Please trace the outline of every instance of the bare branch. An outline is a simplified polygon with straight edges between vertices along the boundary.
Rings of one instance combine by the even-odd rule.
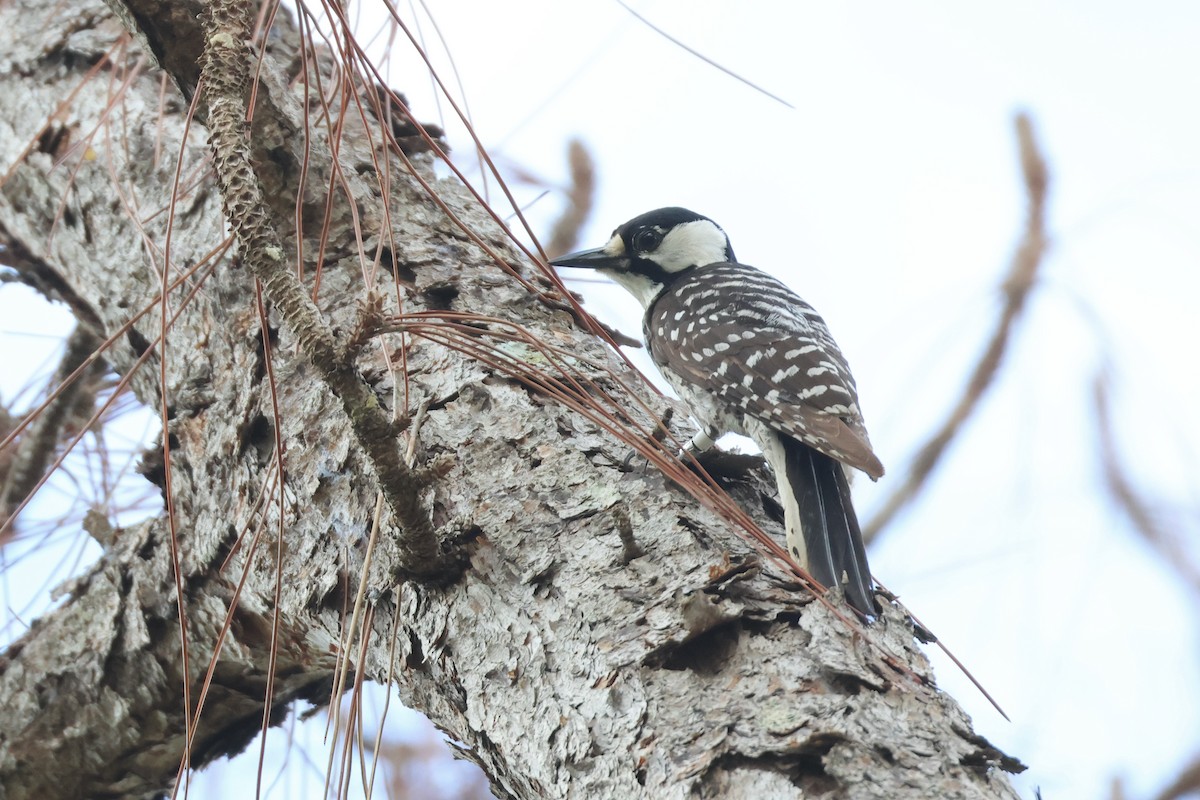
[[[871,543],[904,507],[912,503],[925,487],[929,478],[949,446],[976,409],[997,375],[1012,337],[1015,325],[1036,282],[1037,272],[1047,245],[1044,216],[1048,174],[1044,158],[1039,151],[1030,119],[1023,113],[1015,119],[1023,175],[1028,201],[1025,231],[1002,286],[1005,302],[992,337],[972,372],[960,398],[945,421],[920,449],[907,471],[907,478],[891,495],[877,514],[862,528],[865,541]]]
[[[27,430],[15,441],[15,454],[6,458],[5,472],[0,474],[0,521],[9,520],[28,495],[40,484],[62,438],[64,429],[88,418],[96,389],[96,379],[104,372],[105,364],[97,361],[88,372],[69,384],[38,412]],[[65,351],[50,385],[59,386],[93,355],[102,342],[92,331],[79,324],[68,338]],[[0,529],[0,543],[15,533],[15,520],[8,528]],[[90,410],[81,416],[76,412],[82,407]]]
[[[1200,791],[1200,756],[1182,769],[1177,779],[1159,793],[1154,800],[1176,800]]]
[[[1105,482],[1111,496],[1130,521],[1137,534],[1160,554],[1165,564],[1200,594],[1200,571],[1181,542],[1164,527],[1153,512],[1152,504],[1139,490],[1126,470],[1126,460],[1118,450],[1111,411],[1108,375],[1102,369],[1093,380],[1093,398],[1097,433]]]
[[[548,242],[545,247],[546,252],[552,256],[562,255],[577,248],[580,232],[590,215],[594,204],[595,186],[595,166],[590,154],[582,142],[574,138],[568,145],[568,161],[570,169],[570,184],[567,190],[568,205],[554,225]]]

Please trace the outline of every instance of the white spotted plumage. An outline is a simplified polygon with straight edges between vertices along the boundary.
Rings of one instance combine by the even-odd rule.
[[[859,408],[854,378],[822,318],[804,301],[775,278],[750,266],[727,262],[699,266],[677,280],[648,307],[643,326],[653,359],[679,392],[678,382],[696,384],[725,401],[715,420],[697,417],[704,426],[746,434],[745,417],[757,418],[771,428],[804,441],[811,446],[876,478],[884,471],[871,449]],[[698,313],[704,308],[705,322],[689,332],[678,316],[681,312]],[[668,331],[668,337],[651,336],[650,331]],[[673,372],[683,381],[671,380]]]

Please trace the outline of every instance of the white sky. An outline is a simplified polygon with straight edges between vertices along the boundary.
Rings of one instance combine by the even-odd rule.
[[[1015,781],[1027,797],[1040,784],[1047,798],[1105,798],[1111,778],[1122,776],[1133,797],[1150,796],[1200,749],[1200,676],[1197,598],[1138,541],[1103,492],[1089,402],[1091,376],[1105,358],[1113,366],[1121,444],[1137,483],[1151,492],[1170,527],[1196,547],[1200,384],[1193,354],[1200,331],[1193,305],[1200,291],[1200,4],[1087,2],[844,4],[645,1],[630,4],[678,39],[796,106],[787,110],[663,40],[611,0],[581,2],[445,0],[430,6],[455,58],[478,131],[494,156],[561,183],[568,136],[584,137],[599,165],[598,207],[582,246],[601,245],[613,226],[662,204],[689,206],[724,225],[741,260],[778,274],[823,313],[853,365],[876,448],[895,477],[857,488],[865,519],[899,479],[915,446],[945,414],[996,319],[998,291],[1024,215],[1012,123],[1015,110],[1030,110],[1051,170],[1050,220],[1053,248],[1000,382],[939,470],[934,485],[871,552],[873,570],[982,680],[1014,719],[1005,723],[952,666],[938,662],[940,683],[971,712],[979,732],[1032,767]],[[635,302],[615,288],[578,283],[597,313],[633,335],[641,329]],[[423,66],[400,51],[390,77],[424,120],[437,117]],[[543,231],[562,205],[553,194],[530,209]],[[0,305],[0,333],[30,331],[11,308]],[[450,123],[450,137],[463,163],[472,151],[460,128]],[[5,364],[0,391],[7,400],[16,370]],[[452,79],[443,53],[434,62]]]

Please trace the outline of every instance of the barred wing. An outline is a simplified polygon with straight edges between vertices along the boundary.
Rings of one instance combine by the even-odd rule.
[[[697,269],[674,285],[652,306],[645,323],[654,329],[652,356],[658,364],[717,396],[729,411],[751,417],[877,479],[883,474],[883,466],[872,451],[858,405],[857,391],[849,367],[820,316],[784,284],[755,268],[739,264],[715,264]]]

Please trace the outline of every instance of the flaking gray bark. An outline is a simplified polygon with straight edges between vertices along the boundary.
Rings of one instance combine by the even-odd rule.
[[[163,366],[189,658],[184,663],[166,513],[117,533],[100,562],[70,585],[66,603],[37,622],[0,657],[0,798],[149,796],[174,781],[184,744],[183,685],[187,680],[194,705],[220,630],[231,619],[193,739],[193,766],[239,751],[257,732],[263,712],[276,568],[283,570],[275,717],[295,698],[327,703],[347,604],[353,600],[378,489],[338,399],[297,351],[294,330],[272,318],[279,419],[273,415],[251,276],[226,254],[186,305],[206,266],[167,299],[174,321],[165,347],[158,345],[161,275],[177,147],[186,148],[171,241],[169,280],[204,260],[228,235],[215,182],[207,177],[204,129],[183,136],[187,94],[195,84],[196,15],[179,12],[137,32],[174,81],[164,96],[159,73],[134,45],[113,49],[123,30],[102,4],[82,1],[67,16],[38,1],[18,0],[0,6],[0,172],[0,236],[22,249],[21,278],[64,303],[101,338],[121,332],[105,358],[119,374],[128,374],[141,401],[159,407]],[[467,746],[501,797],[1013,797],[999,766],[1013,765],[976,736],[954,701],[923,684],[931,674],[901,614],[892,610],[864,636],[847,628],[785,575],[754,565],[752,550],[726,524],[654,473],[624,473],[615,468],[629,448],[576,415],[448,348],[413,339],[407,351],[407,398],[383,357],[403,340],[385,335],[359,353],[357,365],[383,399],[402,397],[407,413],[427,404],[417,450],[421,464],[449,455],[452,467],[419,498],[468,562],[462,577],[444,588],[395,582],[396,543],[385,539],[375,557],[371,646],[356,667],[372,680],[386,677],[392,619],[400,617],[396,684],[404,700]],[[536,301],[455,227],[398,163],[393,167],[389,237],[366,136],[351,124],[338,153],[342,163],[317,302],[334,330],[351,331],[366,290],[353,227],[356,219],[371,255],[382,239],[389,252],[374,291],[408,310],[445,305],[511,319],[590,361],[624,372],[600,343],[577,329],[571,317]],[[287,235],[297,195],[309,220],[322,219],[331,167],[326,127],[314,125],[307,183],[299,187],[303,93],[290,83],[291,38],[274,36],[255,115],[253,148],[278,227]],[[444,202],[516,265],[522,260],[466,191],[445,179],[435,184]],[[275,564],[278,503],[268,494],[276,427],[287,447],[283,564]],[[106,52],[114,61],[55,115]],[[623,512],[644,555],[634,557],[616,528]],[[126,19],[136,26],[150,14],[130,2]],[[248,563],[248,536],[261,527],[263,540]],[[233,593],[244,568],[250,576],[235,604]],[[887,663],[885,653],[908,666],[912,676]],[[742,499],[753,511],[757,491],[750,486]],[[123,330],[143,306],[152,310]]]

